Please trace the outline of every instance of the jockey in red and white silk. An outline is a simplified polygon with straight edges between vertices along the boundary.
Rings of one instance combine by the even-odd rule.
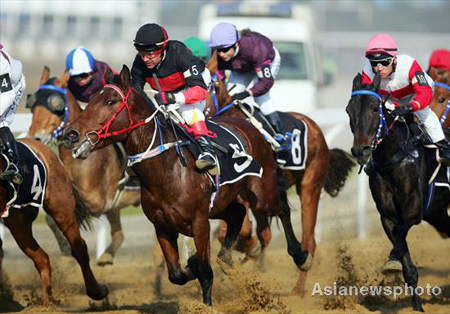
[[[435,113],[428,107],[432,99],[433,89],[434,82],[422,69],[415,59],[405,54],[397,55],[395,69],[391,75],[386,78],[381,78],[380,89],[380,94],[385,95],[390,92],[390,96],[386,104],[388,107],[393,106],[398,107],[405,104],[411,104],[414,113],[424,125],[426,131],[434,143],[442,141],[445,137],[438,119]],[[362,72],[363,79],[362,83],[370,84],[374,78],[375,74],[369,60],[366,59],[366,63]]]

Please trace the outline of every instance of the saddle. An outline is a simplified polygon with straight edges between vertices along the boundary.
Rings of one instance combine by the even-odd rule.
[[[282,130],[290,142],[289,149],[281,154],[278,154],[277,159],[283,159],[282,163],[279,163],[280,168],[292,170],[302,170],[306,167],[307,151],[307,142],[308,128],[304,121],[298,120],[288,113],[283,112],[279,112],[280,120],[283,120]],[[276,132],[263,114],[258,106],[252,106],[246,103],[241,102],[239,105],[245,114],[248,116],[250,115],[259,122],[262,127],[273,139],[270,139],[262,132],[268,142],[272,144],[271,141],[276,138]],[[250,117],[247,119],[259,129],[259,127]]]

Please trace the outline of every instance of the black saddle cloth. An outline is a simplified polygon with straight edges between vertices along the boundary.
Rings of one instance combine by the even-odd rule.
[[[256,176],[261,177],[263,172],[262,168],[256,160],[245,151],[247,144],[236,132],[212,121],[207,120],[206,123],[208,130],[216,134],[218,136],[211,138],[218,159],[220,172],[219,173],[219,182],[221,186],[229,183],[233,183],[241,179],[246,176]],[[194,144],[186,146],[196,159],[202,152],[200,145],[195,141],[191,134],[186,131],[187,130],[180,126],[176,128],[176,129],[180,136]]]
[[[287,152],[285,160],[286,164],[282,165],[280,168],[294,170],[301,170],[305,168],[307,156],[307,137],[308,129],[304,121],[298,120],[288,113],[283,112],[279,112],[280,119],[282,123],[282,131],[290,140],[290,148]],[[253,115],[263,126],[264,130],[273,136],[275,136],[275,132],[266,118],[258,107],[253,107]],[[250,106],[244,103],[243,104],[250,113],[251,111]]]
[[[21,173],[23,177],[23,182],[19,186],[9,181],[4,181],[8,194],[7,206],[10,206],[14,208],[19,208],[27,206],[32,206],[38,208],[42,206],[45,194],[47,177],[46,169],[43,163],[30,147],[28,147],[25,143],[17,142],[18,153],[21,161],[20,163]],[[3,157],[7,164],[2,168],[5,169],[9,161],[6,155],[2,153]]]

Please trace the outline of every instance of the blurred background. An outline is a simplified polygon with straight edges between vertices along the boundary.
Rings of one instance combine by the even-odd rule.
[[[36,91],[43,66],[48,64],[54,76],[60,76],[64,72],[66,55],[75,47],[81,45],[89,49],[97,60],[104,61],[119,71],[124,63],[131,67],[135,54],[133,40],[136,32],[141,25],[151,22],[159,23],[165,27],[171,39],[183,40],[191,36],[199,36],[207,41],[212,27],[220,21],[228,21],[236,24],[239,29],[249,27],[266,35],[273,41],[282,54],[281,73],[273,88],[281,110],[292,110],[307,113],[320,125],[325,134],[330,147],[339,147],[349,151],[353,138],[349,130],[347,117],[344,110],[349,98],[353,76],[361,70],[364,59],[364,49],[370,37],[379,32],[386,32],[392,35],[397,42],[400,53],[406,53],[416,58],[425,71],[428,67],[428,60],[433,50],[440,48],[450,49],[450,0],[373,0],[267,1],[205,1],[151,0],[115,1],[56,0],[38,1],[0,0],[0,40],[13,57],[22,61],[27,82],[27,94]],[[366,179],[364,173],[358,181],[356,172],[339,198],[345,206],[336,210],[336,204],[325,200],[322,205],[341,212],[339,229],[343,226],[351,226],[351,235],[373,232],[365,226],[365,220],[374,221],[373,230],[382,230],[370,195],[364,186]],[[23,103],[19,109],[19,113],[29,113]],[[359,213],[365,215],[360,217],[356,213],[357,208],[363,208]],[[333,223],[335,216],[324,219]]]

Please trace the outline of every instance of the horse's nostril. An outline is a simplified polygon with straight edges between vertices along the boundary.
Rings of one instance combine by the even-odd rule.
[[[70,130],[66,135],[66,139],[67,137],[70,141],[75,142],[79,140],[79,132],[75,130]]]
[[[356,148],[352,147],[351,150],[351,152],[354,157],[358,157],[359,153],[359,150]]]

